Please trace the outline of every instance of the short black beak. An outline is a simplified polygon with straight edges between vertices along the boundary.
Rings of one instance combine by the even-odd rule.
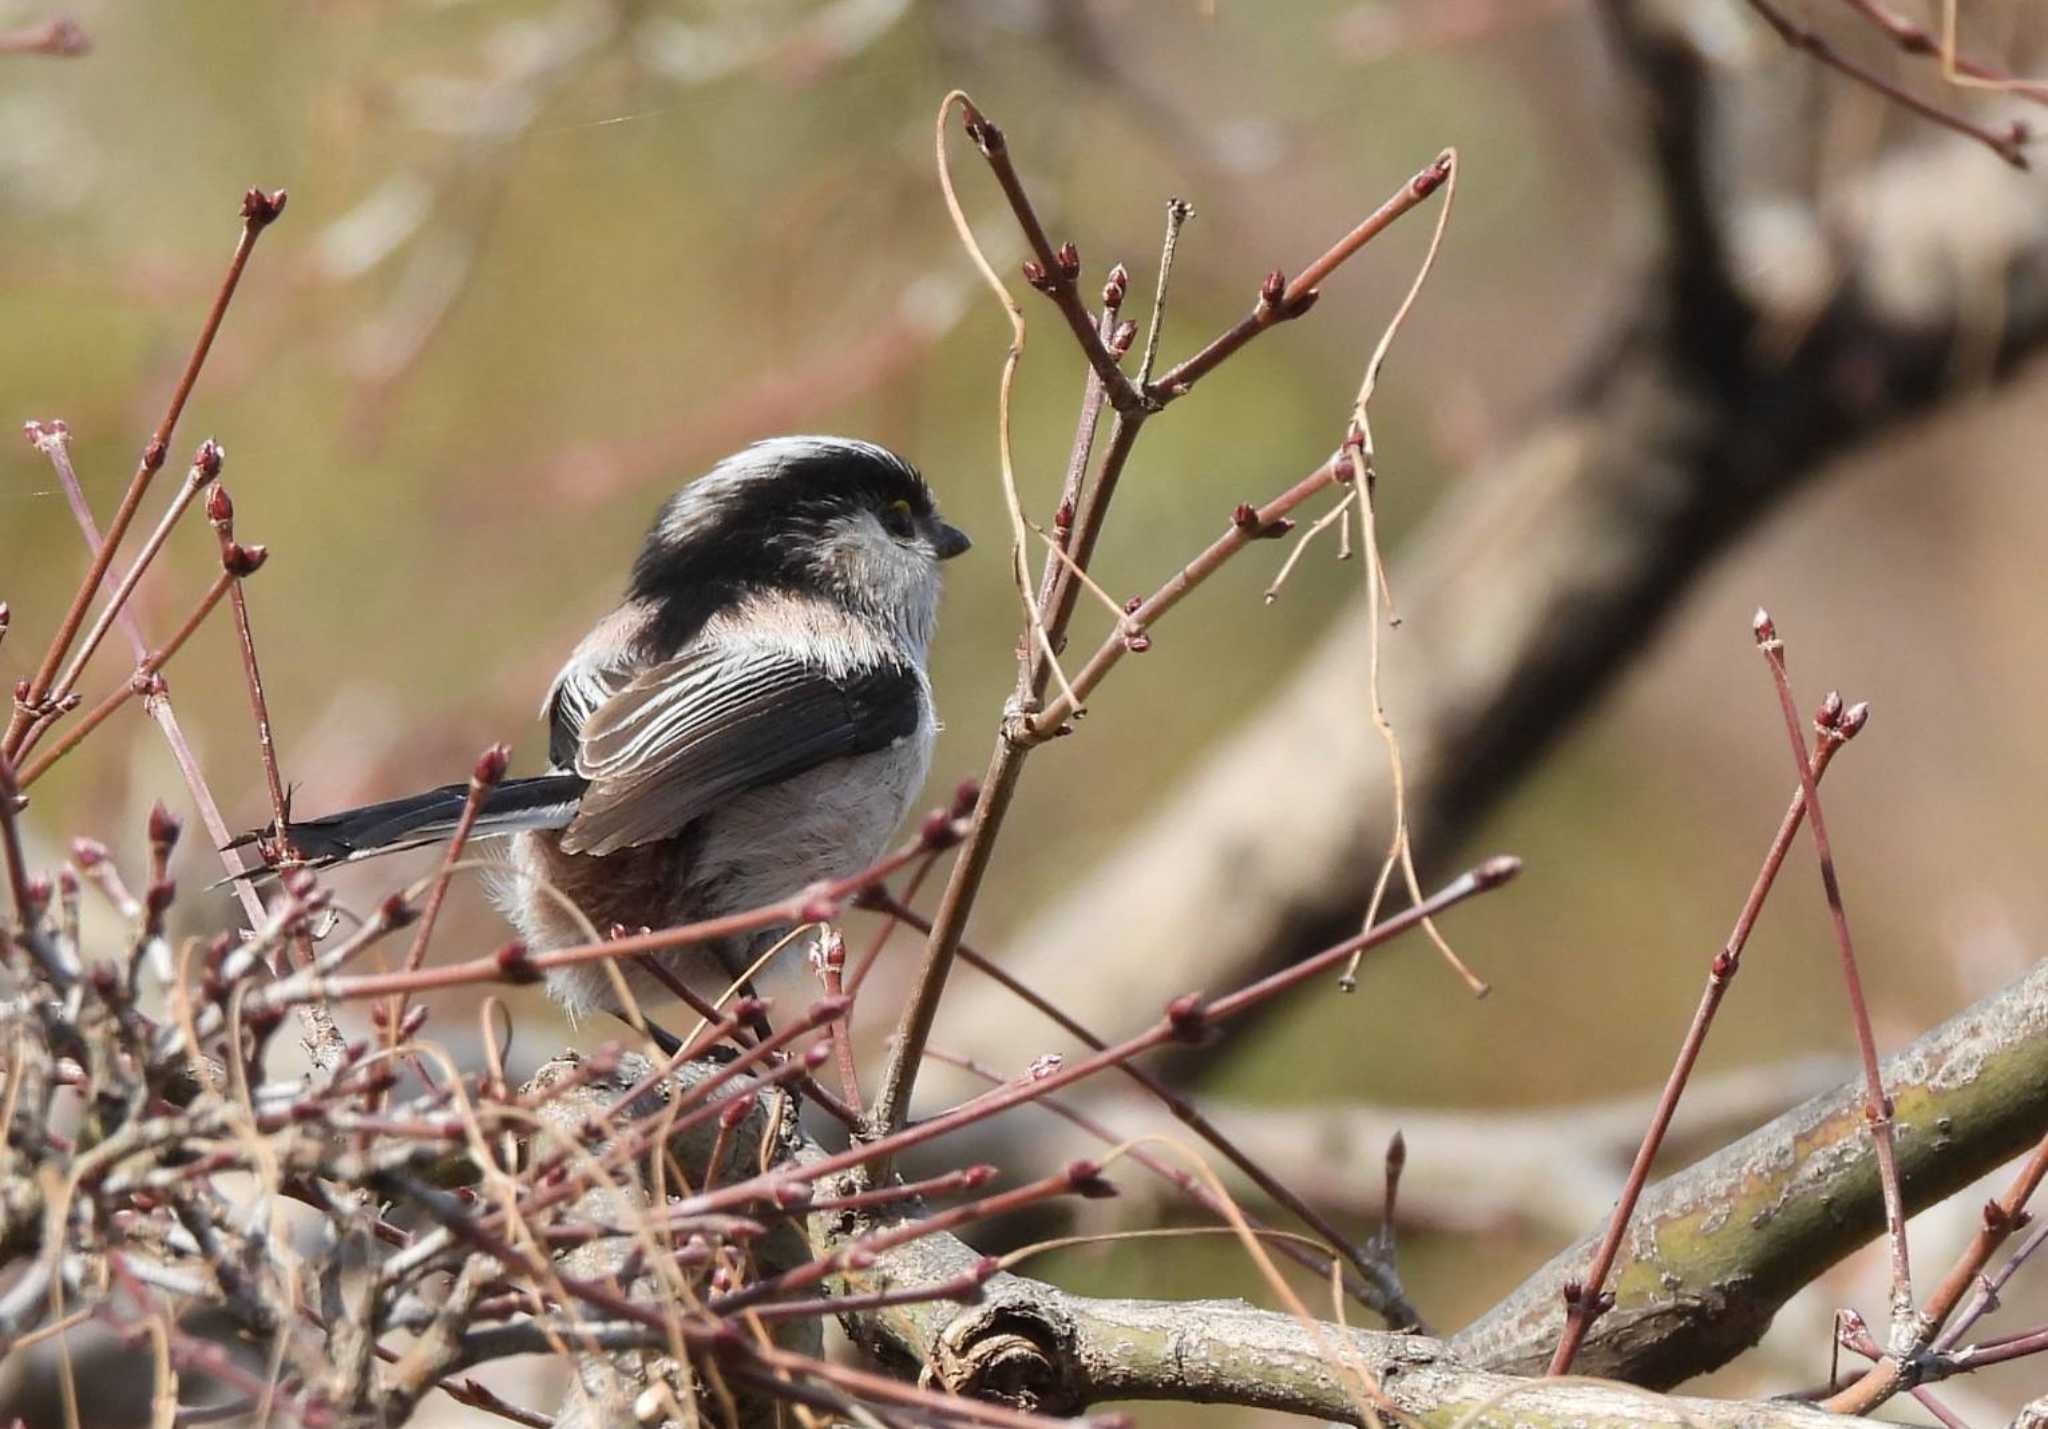
[[[943,521],[936,521],[931,534],[932,547],[938,560],[947,560],[966,552],[971,548],[971,541],[963,531]]]

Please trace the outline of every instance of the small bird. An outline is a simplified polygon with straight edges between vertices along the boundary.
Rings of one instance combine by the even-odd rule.
[[[940,563],[969,550],[969,538],[939,517],[930,489],[909,462],[876,444],[825,435],[767,439],[726,458],[664,503],[640,548],[624,600],[580,641],[546,693],[541,713],[549,728],[549,773],[499,782],[482,802],[471,838],[511,837],[509,862],[495,895],[532,950],[583,943],[590,928],[670,926],[748,909],[860,870],[880,855],[925,780],[937,723],[926,667],[940,597]],[[286,826],[290,847],[316,867],[447,840],[469,789],[457,784]],[[548,991],[573,1014],[617,1009],[612,980],[601,966],[588,963],[549,970]],[[786,929],[771,929],[707,949],[727,969],[740,969]],[[697,945],[655,955],[687,982],[708,951]],[[659,991],[659,983],[629,963],[621,965],[636,998]]]

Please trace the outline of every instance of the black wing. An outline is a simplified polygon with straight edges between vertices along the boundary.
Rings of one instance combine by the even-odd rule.
[[[744,644],[697,649],[641,672],[583,719],[573,760],[576,773],[591,781],[561,842],[569,853],[604,854],[669,836],[739,792],[793,777],[830,759],[880,750],[919,729],[925,697],[922,677],[908,665],[889,663],[841,677],[788,652]]]

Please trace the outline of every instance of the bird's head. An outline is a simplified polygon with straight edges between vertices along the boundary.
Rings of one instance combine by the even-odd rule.
[[[879,445],[835,436],[793,436],[761,441],[723,460],[667,501],[650,529],[635,567],[631,595],[661,608],[668,639],[688,638],[681,626],[699,623],[727,603],[755,594],[789,594],[830,600],[865,618],[880,622],[921,658],[935,624],[942,562],[969,549],[968,537],[939,517],[930,488],[911,464]]]

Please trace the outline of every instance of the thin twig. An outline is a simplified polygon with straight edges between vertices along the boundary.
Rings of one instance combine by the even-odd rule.
[[[1316,520],[1297,540],[1275,577],[1262,594],[1263,601],[1268,604],[1276,601],[1283,587],[1313,540],[1331,525],[1347,520],[1352,504],[1357,500],[1358,492],[1355,485],[1334,507]],[[1349,551],[1340,549],[1339,560],[1348,558]],[[1348,523],[1344,530],[1348,536]]]
[[[224,869],[234,882],[235,891],[251,930],[262,925],[265,916],[260,894],[248,880],[237,877],[245,871],[240,853],[229,847],[233,836],[186,740],[166,688],[158,681],[144,699],[144,708],[162,733],[214,848],[218,849]],[[102,539],[70,459],[67,426],[61,421],[27,424],[28,439],[48,458],[65,494],[89,554],[100,547]],[[121,623],[138,665],[148,657],[149,643],[131,604],[121,611]]]
[[[77,746],[131,698],[153,693],[159,672],[180,649],[240,577],[237,572],[223,568],[195,608],[162,647],[147,657],[134,673],[66,732],[65,736],[22,769],[20,779],[23,788],[31,784],[61,758]],[[262,548],[249,548],[261,561]]]
[[[1165,228],[1154,297],[1146,339],[1135,383],[1141,390],[1148,385],[1156,358],[1163,329],[1172,268],[1181,230],[1195,212],[1192,206],[1178,197],[1167,200]]]
[[[169,442],[207,356],[258,237],[284,210],[288,194],[282,189],[269,193],[252,187],[243,197],[241,235],[210,309],[164,413],[140,457],[138,467],[73,598],[0,741],[0,752],[17,759],[31,722],[40,717],[41,708],[150,483],[165,460]]]
[[[1804,785],[1796,789],[1726,942],[1711,961],[1706,985],[1600,1243],[1584,1278],[1566,1291],[1566,1322],[1547,1372],[1552,1376],[1568,1373],[1587,1332],[1613,1301],[1604,1288],[1641,1194],[1719,1006],[1738,972],[1746,943],[1805,815],[1806,798]],[[1813,760],[1813,781],[1816,787],[1838,750],[1867,723],[1867,707],[1860,704],[1844,713],[1838,699],[1824,703]]]
[[[1392,793],[1393,832],[1363,920],[1368,927],[1376,917],[1394,868],[1400,868],[1411,903],[1421,898],[1406,805],[1406,772],[1398,738],[1383,705],[1380,682],[1382,626],[1381,602],[1384,598],[1392,624],[1392,596],[1377,538],[1375,494],[1376,450],[1370,426],[1370,409],[1386,359],[1433,270],[1454,208],[1457,174],[1457,151],[1447,148],[1426,173],[1439,175],[1445,192],[1427,250],[1403,298],[1380,337],[1366,365],[1354,403],[1343,454],[1358,503],[1368,602],[1368,709],[1374,727],[1386,747]],[[1464,963],[1434,925],[1426,922],[1423,929],[1446,963],[1456,972],[1475,996],[1485,997],[1489,986]],[[1338,983],[1346,992],[1356,988],[1356,964],[1346,969]]]
[[[2048,1173],[2048,1138],[2041,1140],[2035,1148],[2004,1195],[1985,1204],[1979,1229],[1923,1307],[1922,1319],[1941,1331],[1960,1303],[1965,1292],[1980,1283],[1984,1269],[1993,1254],[2027,1221],[2025,1207]]]
[[[1089,367],[1060,496],[1055,508],[1052,538],[1059,555],[1065,555],[1071,545],[1074,521],[1086,484],[1104,401],[1104,390],[1097,372]],[[1119,321],[1118,312],[1129,281],[1122,266],[1115,266],[1104,283],[1104,309],[1097,329],[1119,359],[1130,343],[1134,328]],[[1040,650],[1031,649],[1028,663],[1021,663],[1016,695],[1021,702],[1030,698],[1046,675]],[[1051,607],[1057,582],[1063,579],[1063,562],[1049,552],[1041,573],[1038,603],[1041,611]],[[1064,652],[1064,638],[1052,646],[1056,655]]]
[[[862,1097],[850,1029],[853,1001],[848,995],[845,983],[846,950],[843,936],[837,928],[827,928],[818,940],[814,961],[826,998],[846,998],[848,1011],[828,1026],[835,1068],[839,1077],[845,1105],[853,1115],[853,1125],[861,1123]]]
[[[1954,25],[1957,0],[1945,0],[1944,37],[1939,41],[1920,25],[1872,0],[1843,0],[1854,11],[1886,33],[1908,55],[1939,55],[1943,77],[1954,83],[1975,83],[2004,92],[2009,92],[2038,103],[2048,104],[2048,84],[2019,77],[1961,55],[1955,49]]]
[[[1166,403],[1185,394],[1196,382],[1270,326],[1302,316],[1314,302],[1321,283],[1354,254],[1433,193],[1450,173],[1441,157],[1414,175],[1374,212],[1315,259],[1290,282],[1277,285],[1270,274],[1251,313],[1147,387],[1149,394]]]
[[[296,855],[290,844],[288,800],[278,764],[274,739],[244,591],[238,582],[231,594],[231,605],[237,636],[237,643],[258,740],[258,747],[272,814],[270,860],[274,866],[293,865]],[[234,505],[225,487],[217,485],[209,495],[206,513],[224,553],[233,546]]]
[[[1202,1040],[1218,1025],[1324,973],[1361,949],[1374,949],[1459,903],[1504,885],[1520,871],[1520,860],[1500,855],[1469,869],[1426,900],[1362,932],[1211,1002],[1194,993],[1173,1000],[1159,1022],[1094,1056],[1068,1064],[1041,1077],[1025,1079],[970,1104],[911,1123],[884,1137],[858,1142],[846,1151],[827,1156],[804,1167],[805,1178],[814,1182],[861,1166],[877,1163],[1016,1106],[1028,1104],[1156,1048],[1178,1042]],[[763,1193],[761,1188],[738,1185],[689,1202],[696,1212],[722,1211]]]
[[[1154,1074],[1128,1062],[1119,1069],[1234,1165],[1262,1192],[1314,1230],[1362,1279],[1363,1285],[1347,1281],[1356,1297],[1396,1329],[1427,1330],[1387,1263],[1370,1259],[1336,1226],[1282,1180],[1239,1147],[1199,1109]],[[958,950],[961,959],[992,979],[1095,1052],[1106,1050],[1107,1042],[1003,967],[963,942]],[[884,905],[909,925],[928,932],[930,924],[910,908],[891,902]]]
[[[2000,1293],[2012,1275],[2048,1241],[2048,1215],[2039,1218],[2025,1239],[1997,1271],[1979,1278],[1972,1300],[1933,1341],[1931,1348],[1938,1353],[1945,1353],[1952,1349],[1983,1315],[1997,1307]]]
[[[969,115],[969,131],[984,148],[992,141],[1013,187],[1016,182],[1014,171],[1009,170],[999,131],[980,132],[971,101],[962,91],[953,91],[942,101],[935,127],[935,160],[942,193],[959,238],[987,286],[1002,305],[1013,330],[998,384],[998,450],[1001,484],[1012,533],[1011,574],[1026,616],[1026,647],[1036,646],[1052,676],[1066,689],[1066,678],[1058,663],[1056,636],[1048,631],[1042,606],[1032,592],[1028,568],[1028,536],[1014,464],[1011,431],[1011,400],[1015,377],[1026,345],[1027,329],[1021,308],[998,277],[974,235],[952,181],[945,139],[947,118],[956,103]],[[1029,666],[1029,654],[1021,662]]]
[[[245,1008],[251,1015],[319,999],[338,1001],[418,993],[462,985],[534,983],[549,970],[590,962],[624,959],[786,925],[829,921],[854,893],[886,878],[929,849],[931,834],[925,834],[850,876],[810,886],[790,897],[718,918],[534,953],[516,941],[482,957],[435,967],[331,977],[309,968],[249,993]],[[959,836],[952,825],[937,832],[946,837]]]
[[[1787,44],[1871,90],[1892,103],[1983,145],[2012,167],[2025,171],[2030,166],[2024,148],[2030,136],[2024,125],[2014,120],[2002,130],[1991,129],[1913,95],[1884,76],[1841,54],[1826,38],[1810,28],[1794,22],[1770,0],[1746,0],[1752,10]]]
[[[1055,251],[1008,153],[1005,135],[963,92],[955,91],[968,135],[987,162],[1035,256],[1036,275],[1032,282],[1053,300],[1113,406],[1119,413],[1147,406],[1146,398],[1122,371],[1077,292],[1079,262],[1071,244]],[[940,121],[955,101],[950,95]]]
[[[100,615],[81,640],[67,667],[52,687],[49,697],[60,700],[75,687],[80,675],[117,617],[125,610],[139,582],[164,545],[173,527],[201,490],[218,478],[225,455],[217,444],[210,439],[201,443],[184,480],[147,540],[133,565],[117,582]]]
[[[1075,691],[1084,700],[1132,649],[1131,634],[1143,634],[1251,542],[1284,534],[1288,515],[1312,497],[1338,482],[1339,460],[1332,458],[1261,507],[1241,506],[1233,515],[1225,531],[1124,618],[1124,624],[1109,635],[1071,680]],[[1035,744],[1056,737],[1074,713],[1074,707],[1061,695],[1028,721],[1019,736]]]
[[[1979,1357],[1980,1346],[1952,1356],[1953,1347],[1983,1311],[1995,1302],[1998,1289],[2041,1238],[2038,1230],[1995,1278],[1986,1279],[1982,1270],[1994,1253],[2026,1220],[2025,1206],[2048,1173],[2048,1138],[2041,1140],[2003,1196],[1984,1205],[1979,1229],[1916,1317],[1912,1342],[1870,1356],[1874,1362],[1869,1370],[1846,1389],[1832,1392],[1823,1404],[1861,1406],[1844,1412],[1866,1413],[1902,1388],[1913,1387],[1918,1380],[1944,1378],[1958,1361],[1973,1366],[1991,1361]],[[1967,1310],[1947,1324],[1964,1294],[1974,1286],[1979,1291]]]
[[[884,1138],[905,1124],[922,1049],[929,1036],[961,936],[991,861],[995,844],[1034,736],[1033,711],[1057,665],[1050,655],[1061,647],[1082,586],[1067,570],[1057,569],[1050,601],[1039,604],[1039,641],[1049,657],[1040,665],[1026,649],[1019,661],[1026,677],[997,737],[966,842],[951,871],[916,980],[899,1020],[866,1129],[870,1138]],[[1441,160],[1417,174],[1394,198],[1318,258],[1290,288],[1269,277],[1252,316],[1132,400],[1121,395],[1129,386],[1077,298],[1059,303],[1080,340],[1117,413],[1097,478],[1082,493],[1065,555],[1079,571],[1088,569],[1111,500],[1145,419],[1159,406],[1184,394],[1192,384],[1271,324],[1301,316],[1314,301],[1314,287],[1375,236],[1438,188],[1449,173]],[[973,117],[975,139],[988,157],[1028,234],[1055,299],[1068,292],[1077,264],[1051,254],[999,133],[960,95]],[[946,177],[942,131],[939,163],[948,201],[974,259],[992,285],[1002,290],[973,241]],[[1005,395],[1021,341],[1021,317],[1006,292],[1000,292],[1017,330],[1003,374]],[[1081,708],[1081,697],[1070,688],[1060,696],[1069,710]],[[1007,461],[1007,399],[998,407]]]
[[[488,794],[502,781],[509,765],[510,749],[502,744],[493,744],[479,756],[473,767],[462,808],[443,852],[443,857],[429,891],[415,935],[400,966],[411,973],[422,966],[455,870]],[[409,995],[400,991],[389,1006],[386,1023],[388,1045],[397,1045]],[[274,827],[274,836],[282,842],[288,838],[282,817]]]
[[[1834,932],[1865,1082],[1865,1115],[1875,1146],[1891,1251],[1891,1348],[1902,1348],[1913,1336],[1914,1313],[1904,1211],[1893,1140],[1892,1107],[1883,1087],[1873,1033],[1859,975],[1813,768],[1786,671],[1783,645],[1768,614],[1759,609],[1753,622],[1755,636],[1771,673],[1793,749]]]

